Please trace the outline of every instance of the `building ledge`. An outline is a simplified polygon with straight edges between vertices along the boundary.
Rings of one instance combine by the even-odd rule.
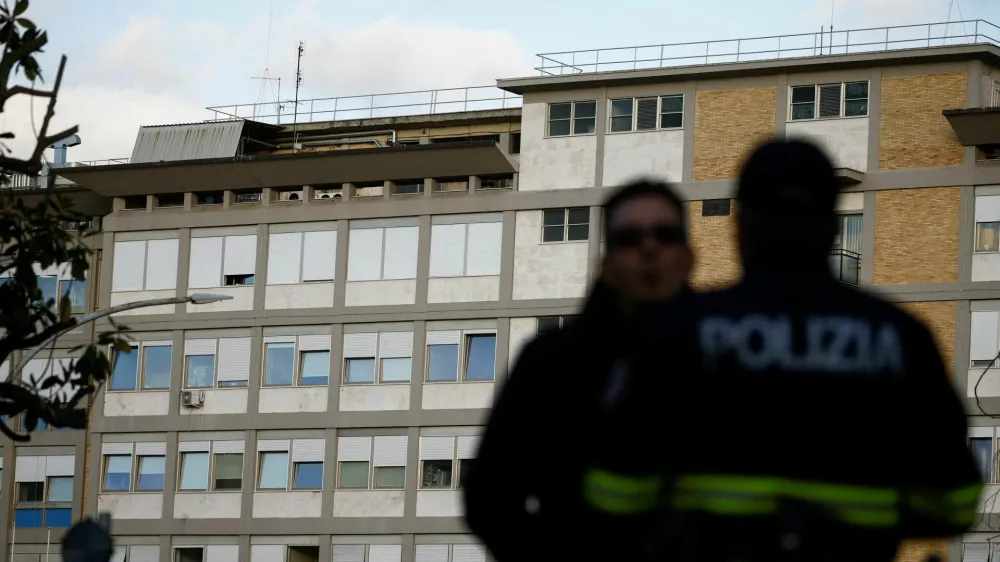
[[[960,143],[964,146],[978,146],[996,144],[1000,144],[1000,107],[984,107],[980,108],[954,109],[943,110],[942,114],[948,121],[955,133]]]
[[[856,185],[861,183],[864,179],[864,173],[850,168],[836,168],[834,171],[839,183],[844,186]]]
[[[474,142],[414,145],[243,157],[82,167],[60,170],[60,175],[101,195],[112,197],[165,193],[189,192],[225,189],[233,190],[255,188],[362,182],[440,177],[459,177],[477,175],[509,174],[517,171],[512,159],[494,142]]]

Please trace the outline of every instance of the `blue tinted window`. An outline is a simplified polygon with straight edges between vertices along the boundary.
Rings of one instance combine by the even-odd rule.
[[[293,370],[294,372],[294,344],[290,343],[274,343],[266,345],[266,362],[265,385],[292,385],[294,381]]]
[[[85,311],[86,304],[87,280],[70,280],[63,282],[62,287],[63,295],[69,297],[72,310],[73,313],[81,313]]]
[[[137,491],[163,491],[164,487],[165,461],[165,457],[161,456],[143,456],[139,458],[139,474],[137,482]]]
[[[28,417],[26,413],[22,413],[20,417],[20,429],[22,432],[31,431],[27,426],[27,417]],[[49,427],[48,423],[43,420],[39,418],[35,427],[32,431],[40,431],[48,429]]]
[[[104,486],[104,491],[129,491],[131,481],[132,455],[114,455],[106,457],[106,464]]]
[[[262,454],[262,458],[260,472],[259,489],[286,489],[288,476],[288,453],[284,452],[267,452]]]
[[[43,511],[42,509],[23,509],[15,509],[14,516],[14,525],[19,528],[38,528],[42,527]]]
[[[74,478],[70,476],[68,477],[50,477],[48,481],[48,501],[53,502],[71,502],[73,499],[73,492]]]
[[[142,388],[147,389],[168,389],[170,386],[170,376],[172,360],[172,346],[150,346],[144,348],[144,375]]]
[[[180,490],[208,490],[209,468],[209,464],[208,453],[198,452],[187,452],[182,454],[182,464]]]
[[[473,335],[468,337],[468,362],[466,372],[466,380],[476,380],[485,381],[494,379],[496,352],[496,335]]]
[[[110,390],[135,390],[138,368],[138,353],[135,348],[129,353],[116,352],[115,363],[111,381]]]
[[[299,463],[295,463],[295,471],[293,487],[296,489],[322,489],[323,467],[323,462],[303,462]]]
[[[58,278],[54,276],[44,276],[46,277],[39,276],[37,279],[38,288],[42,293],[42,301],[47,303],[50,299],[55,300],[57,296]]]
[[[428,346],[428,381],[457,381],[458,365],[458,345],[451,344],[447,345],[432,345]]]
[[[323,385],[328,384],[329,376],[330,355],[328,351],[310,351],[302,353],[301,380],[301,385]]]
[[[193,355],[187,357],[186,387],[191,388],[209,388],[214,387],[214,379],[215,355],[203,355],[197,356]]]
[[[45,517],[45,527],[50,528],[67,528],[71,526],[72,514],[72,509],[66,508],[51,508],[46,510]]]
[[[374,383],[375,362],[374,358],[351,358],[347,360],[347,370],[346,383]]]

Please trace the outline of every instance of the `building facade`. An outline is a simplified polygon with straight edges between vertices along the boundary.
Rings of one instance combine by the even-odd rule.
[[[77,197],[90,199],[103,231],[81,306],[91,310],[145,299],[210,293],[228,300],[140,309],[119,316],[137,342],[132,353],[119,358],[109,387],[97,397],[88,432],[39,430],[28,444],[2,443],[3,548],[18,562],[40,562],[56,551],[66,522],[101,511],[112,512],[120,562],[466,562],[486,559],[461,522],[461,474],[474,464],[477,437],[494,395],[522,345],[535,334],[572,319],[597,269],[602,249],[600,204],[611,189],[640,174],[674,181],[687,206],[691,240],[698,258],[693,282],[700,288],[724,286],[740,277],[731,216],[737,166],[754,144],[769,137],[807,137],[828,149],[843,185],[841,234],[830,261],[841,280],[876,291],[918,315],[931,326],[969,411],[970,442],[989,484],[981,523],[958,540],[907,544],[899,559],[916,562],[931,552],[971,562],[992,559],[990,539],[1000,523],[995,442],[1000,411],[1000,234],[1000,119],[994,110],[1000,88],[1000,48],[977,33],[960,44],[895,44],[849,53],[802,53],[672,66],[661,50],[655,65],[637,55],[617,68],[544,57],[541,77],[499,80],[500,108],[416,109],[413,114],[341,119],[335,111],[294,127],[239,118],[141,129],[130,163],[74,166],[58,169]],[[57,360],[72,360],[72,343],[89,340],[90,327],[61,342]]]

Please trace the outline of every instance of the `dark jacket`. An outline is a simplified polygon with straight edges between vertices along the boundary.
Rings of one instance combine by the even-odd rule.
[[[618,313],[617,297],[608,289],[597,284],[580,315],[568,328],[538,336],[523,349],[493,408],[478,451],[476,467],[464,484],[466,522],[499,562],[530,562],[534,560],[584,560],[593,543],[580,537],[593,522],[584,520],[581,483],[602,392],[615,362],[625,353],[625,345],[632,337],[631,327]],[[525,506],[530,497],[537,501],[538,510],[531,514]]]
[[[774,559],[788,554],[781,541],[792,535],[799,560],[863,560],[889,562],[904,538],[943,537],[961,532],[974,522],[981,485],[967,445],[964,410],[948,379],[938,348],[926,327],[894,305],[838,282],[825,272],[750,272],[741,283],[729,290],[696,296],[658,319],[631,364],[621,401],[605,421],[606,437],[594,448],[599,451],[592,501],[614,509],[621,500],[648,508],[634,482],[658,473],[664,519],[658,533],[660,559],[681,560]],[[662,412],[655,426],[640,432],[647,411]],[[655,376],[667,367],[686,376]]]

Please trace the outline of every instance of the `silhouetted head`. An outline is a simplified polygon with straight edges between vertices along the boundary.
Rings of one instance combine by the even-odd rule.
[[[666,301],[676,296],[685,286],[692,267],[692,255],[687,245],[682,202],[668,183],[656,180],[640,179],[628,183],[613,194],[604,204],[606,250],[602,261],[601,278],[605,284],[617,290],[626,300],[638,303]]]
[[[738,207],[737,228],[741,258],[746,269],[762,269],[799,270],[827,268],[829,252],[834,242],[837,230],[836,209],[839,187],[831,161],[816,145],[802,140],[773,140],[758,147],[746,161],[741,172],[737,194]]]

